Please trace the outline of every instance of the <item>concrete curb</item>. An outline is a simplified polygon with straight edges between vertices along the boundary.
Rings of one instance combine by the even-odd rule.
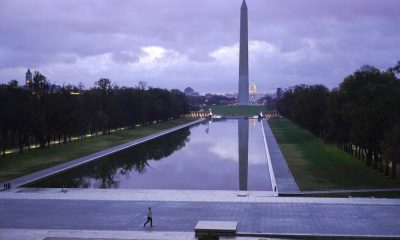
[[[361,193],[370,193],[389,192],[400,192],[400,188],[384,188],[380,189],[359,189],[339,190],[330,190],[312,191],[292,192],[280,192],[280,196],[291,196],[298,197],[310,195],[317,195],[342,194]]]
[[[280,148],[279,144],[267,120],[265,120],[262,122],[271,158],[272,165],[273,165],[276,182],[279,188],[279,192],[301,192],[292,173],[283,153]]]
[[[279,196],[278,186],[277,188],[277,186],[274,172],[268,146],[265,133],[264,127],[262,122],[261,123],[262,131],[264,144],[265,150],[266,155],[268,164],[270,179],[271,179],[272,191],[274,192],[274,196]],[[263,119],[262,121],[267,121],[264,119]]]
[[[302,239],[361,239],[399,239],[400,235],[365,235],[361,234],[359,235],[353,234],[355,235],[347,234],[297,234],[275,233],[257,233],[237,232],[236,236],[247,237],[264,237],[281,238]]]

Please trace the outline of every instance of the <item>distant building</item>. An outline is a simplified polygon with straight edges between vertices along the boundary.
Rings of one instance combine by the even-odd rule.
[[[255,84],[253,80],[252,81],[249,87],[249,100],[251,104],[257,103],[256,102],[257,98],[256,100],[257,89]]]
[[[228,93],[227,92],[224,96],[228,98],[233,98],[237,100],[238,94],[239,93],[232,93],[234,94]]]
[[[189,87],[188,87],[184,89],[184,93],[188,95],[190,95],[194,92],[193,88]]]
[[[204,95],[206,99],[211,99],[213,96],[213,94],[209,93],[208,93]]]
[[[32,78],[32,74],[29,68],[26,73],[26,84],[27,86],[31,86],[33,82]]]
[[[283,90],[281,88],[277,88],[276,95],[276,99],[279,100],[283,97]]]
[[[200,95],[199,92],[196,92],[192,89],[194,88],[188,87],[184,90],[185,95],[190,96],[198,96]]]
[[[256,94],[257,90],[256,86],[253,80],[252,81],[252,82],[249,87],[249,94]]]

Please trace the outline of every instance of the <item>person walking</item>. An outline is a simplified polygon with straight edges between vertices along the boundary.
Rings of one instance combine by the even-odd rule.
[[[152,222],[152,214],[151,207],[148,208],[147,216],[147,220],[144,224],[144,228],[146,225],[146,224],[150,222],[150,226],[153,227]]]

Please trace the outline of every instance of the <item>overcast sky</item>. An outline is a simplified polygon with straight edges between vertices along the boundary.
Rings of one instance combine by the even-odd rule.
[[[61,85],[83,83],[86,88],[92,87],[95,81],[104,76],[120,86],[136,86],[141,80],[155,87],[184,89],[187,85],[202,93],[218,93],[237,92],[238,80],[238,59],[240,0],[46,0],[0,0],[0,84],[16,79],[23,83],[26,69],[38,70],[48,77],[49,81]],[[247,0],[249,19],[250,78],[256,82],[258,93],[300,84],[323,84],[330,88],[336,87],[343,79],[364,64],[369,64],[384,70],[395,65],[400,58],[400,0]]]

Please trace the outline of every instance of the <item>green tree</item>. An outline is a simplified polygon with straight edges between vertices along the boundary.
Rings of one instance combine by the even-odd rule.
[[[395,113],[399,111],[400,104],[395,96],[398,91],[399,86],[399,82],[392,73],[379,70],[370,66],[363,66],[362,68],[346,78],[340,85],[339,90],[345,102],[343,107],[346,111],[342,113],[346,122],[350,123],[349,137],[349,141],[364,148],[367,156],[366,164],[375,168],[382,163],[381,158],[382,151],[381,147],[381,143],[384,137],[384,133],[388,126],[392,126],[396,118]]]
[[[390,164],[391,168],[390,174],[392,178],[396,177],[396,175],[397,167],[396,169],[397,164],[400,164],[400,147],[399,149],[400,143],[400,122],[396,124],[390,129],[386,132],[385,137],[383,143],[384,155],[385,161],[386,159],[385,170],[385,174],[388,175],[389,173],[389,166]]]
[[[9,88],[15,89],[18,88],[18,81],[16,80],[11,80],[7,85],[8,89]]]
[[[35,71],[34,74],[32,86],[33,93],[40,97],[48,93],[50,89],[50,84],[48,81],[46,76],[37,71]]]

